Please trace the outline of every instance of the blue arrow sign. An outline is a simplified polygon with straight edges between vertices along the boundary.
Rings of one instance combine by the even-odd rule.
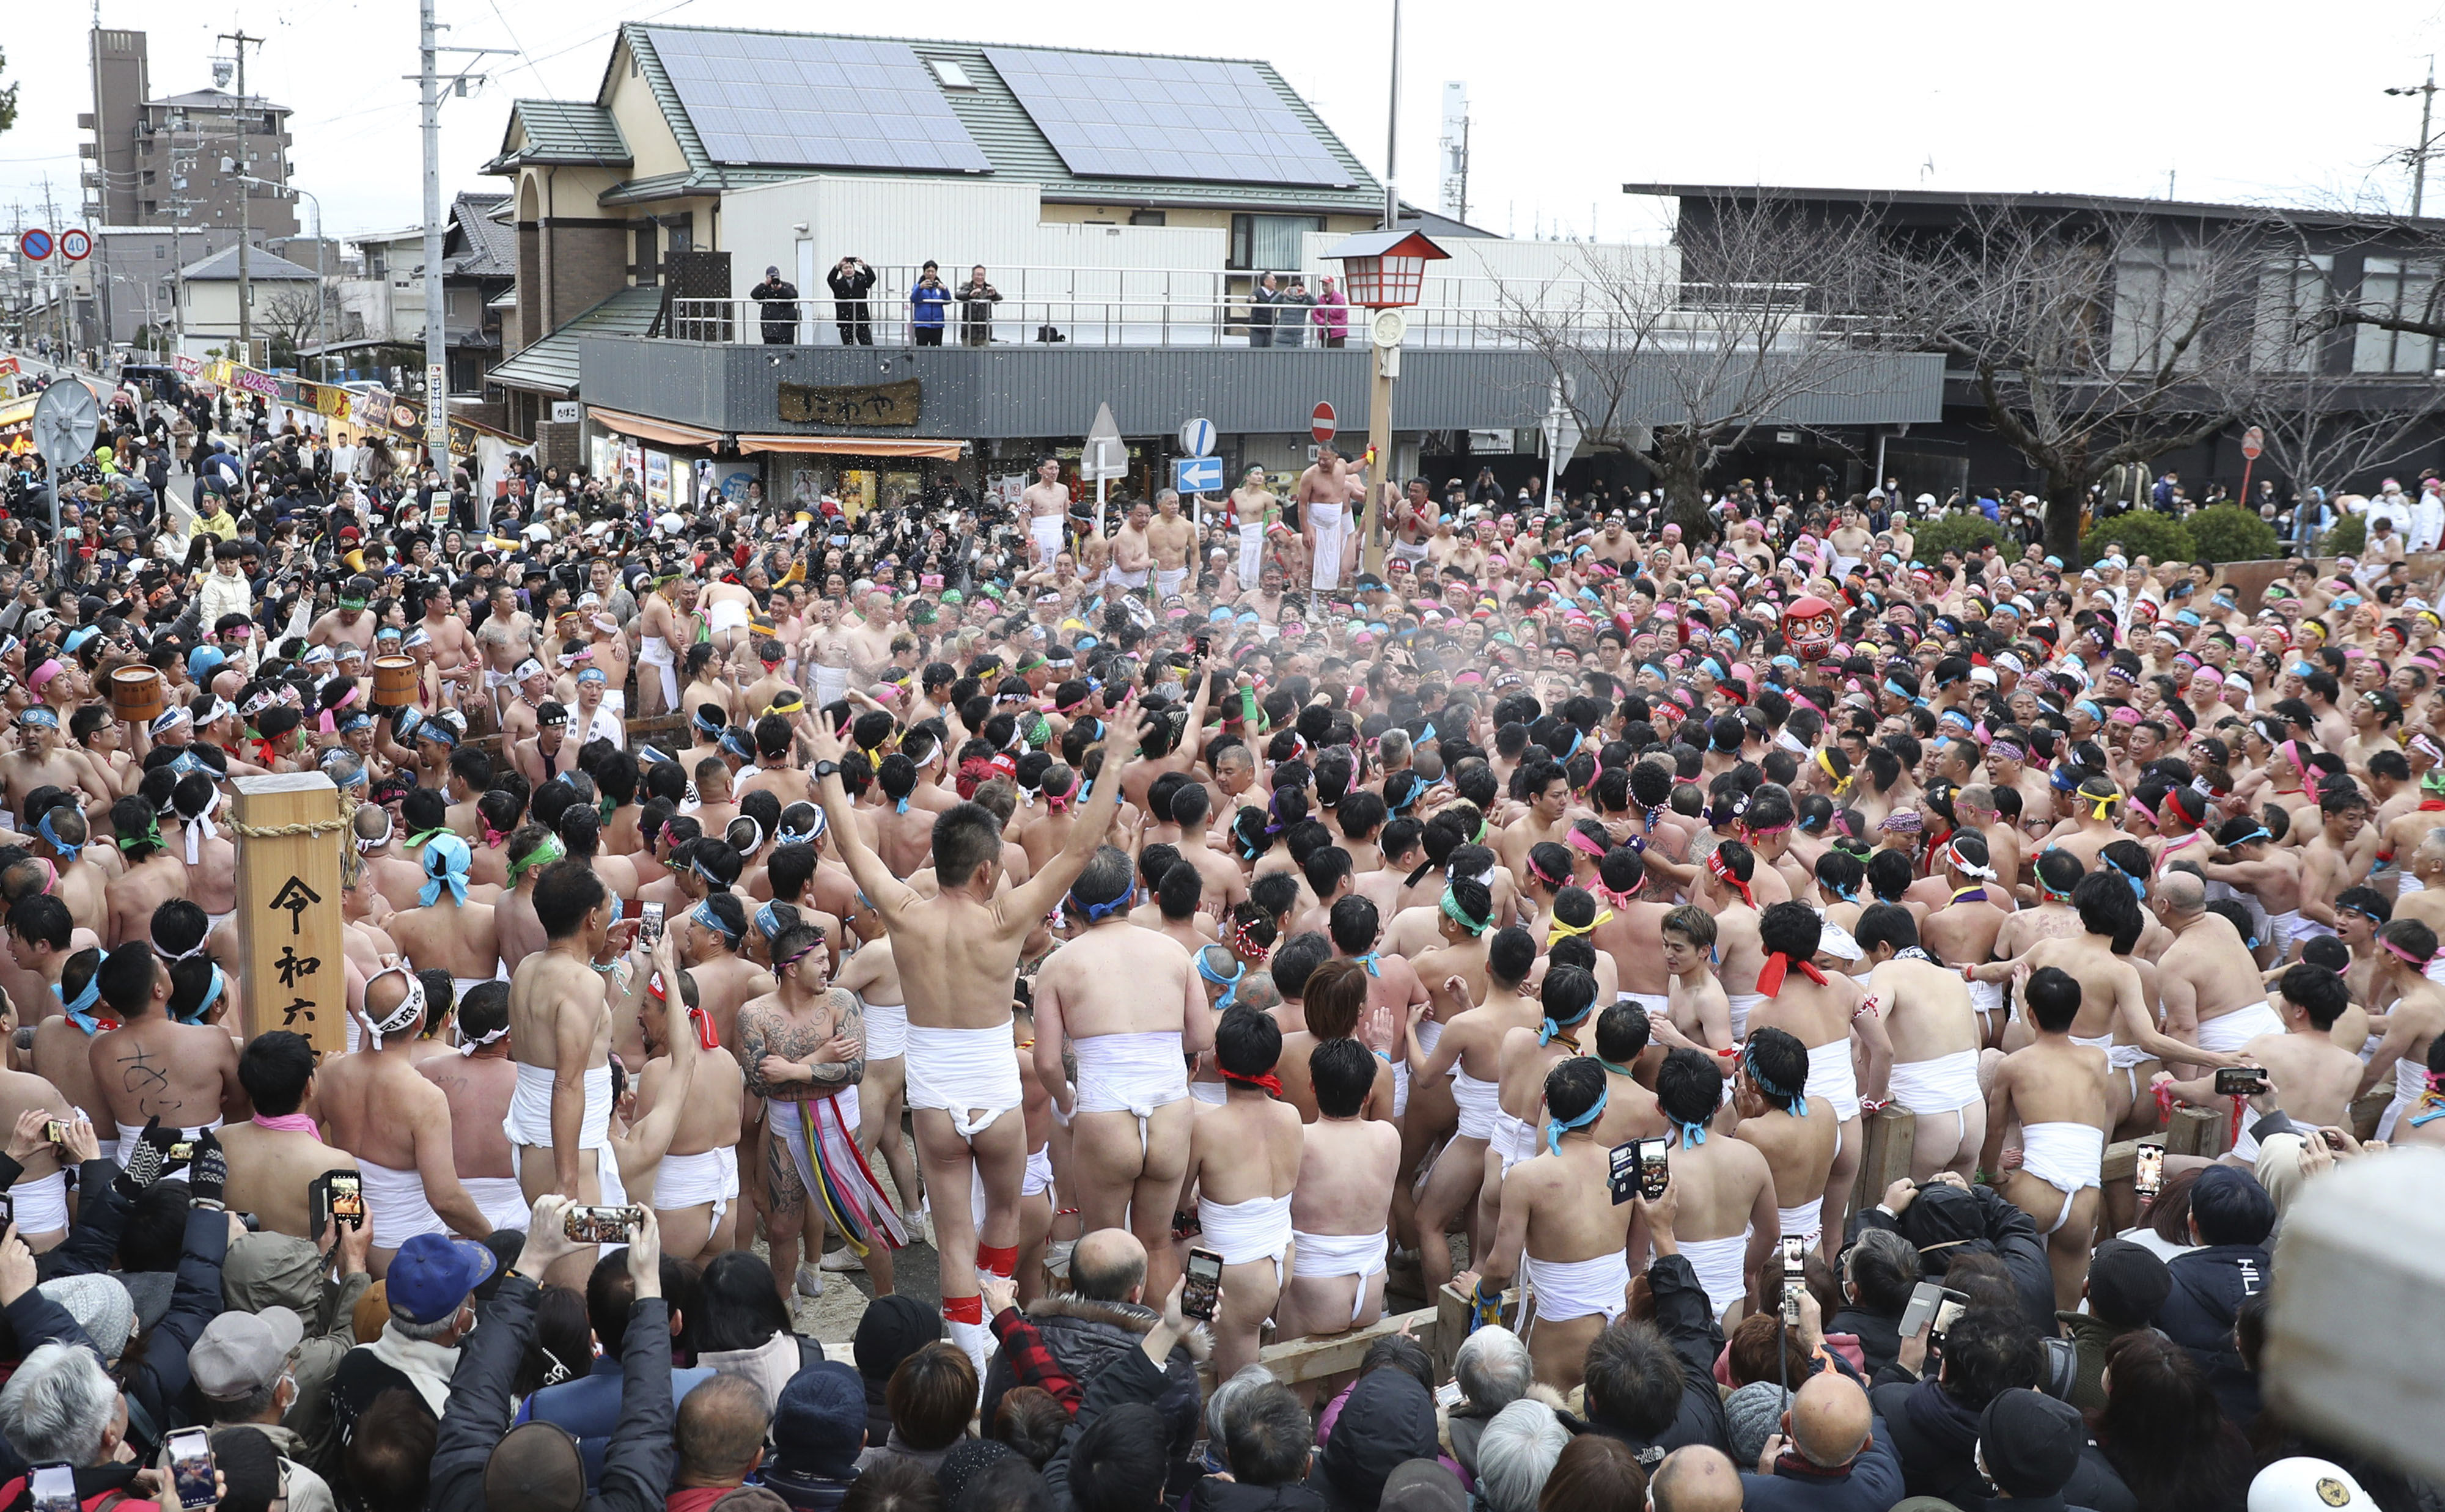
[[[1216,455],[1174,459],[1175,489],[1183,495],[1203,494],[1221,494],[1223,486],[1222,459]]]

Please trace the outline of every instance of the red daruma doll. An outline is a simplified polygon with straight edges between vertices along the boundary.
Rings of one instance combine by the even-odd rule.
[[[1812,663],[1825,659],[1834,645],[1838,626],[1838,613],[1831,603],[1809,594],[1794,600],[1783,609],[1782,631],[1789,651],[1802,662]]]

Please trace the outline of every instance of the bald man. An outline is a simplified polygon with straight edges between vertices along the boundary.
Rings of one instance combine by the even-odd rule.
[[[1727,1455],[1711,1446],[1696,1445],[1677,1449],[1665,1456],[1654,1471],[1649,1485],[1649,1501],[1653,1512],[1743,1512],[1744,1491],[1742,1477]]]
[[[1879,1431],[1867,1395],[1853,1378],[1832,1371],[1814,1375],[1799,1389],[1782,1419],[1783,1431],[1768,1437],[1755,1473],[1742,1474],[1745,1507],[1755,1509],[1800,1507],[1890,1507],[1904,1498],[1901,1469],[1888,1434]]]

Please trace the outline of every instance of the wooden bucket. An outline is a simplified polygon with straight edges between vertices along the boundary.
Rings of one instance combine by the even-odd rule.
[[[161,673],[148,666],[122,666],[113,671],[110,681],[110,695],[114,717],[122,721],[146,722],[160,715],[164,708],[164,690]]]
[[[420,682],[417,666],[413,659],[402,656],[388,656],[374,659],[374,702],[385,706],[410,706],[417,702],[420,690]]]

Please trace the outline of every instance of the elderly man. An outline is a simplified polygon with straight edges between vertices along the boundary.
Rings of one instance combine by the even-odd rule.
[[[1798,1390],[1782,1419],[1783,1431],[1769,1436],[1759,1462],[1760,1470],[1741,1476],[1747,1512],[1882,1512],[1903,1499],[1904,1484],[1897,1457],[1873,1413],[1867,1395],[1852,1378],[1833,1371],[1813,1376]]]
[[[141,1509],[155,1503],[125,1499],[136,1466],[118,1460],[126,1437],[128,1420],[119,1389],[90,1350],[77,1345],[47,1343],[29,1352],[0,1391],[0,1434],[28,1464],[63,1464],[72,1466],[78,1502],[97,1505],[116,1495],[121,1504]],[[0,1495],[13,1505],[27,1497],[27,1477],[20,1476],[0,1486]]]
[[[305,1335],[305,1322],[293,1310],[274,1305],[256,1312],[228,1311],[212,1319],[189,1353],[188,1369],[215,1441],[233,1428],[250,1428],[264,1433],[281,1457],[289,1512],[332,1512],[336,1504],[329,1484],[304,1464],[307,1447],[301,1434],[282,1422],[302,1392],[291,1364]]]

